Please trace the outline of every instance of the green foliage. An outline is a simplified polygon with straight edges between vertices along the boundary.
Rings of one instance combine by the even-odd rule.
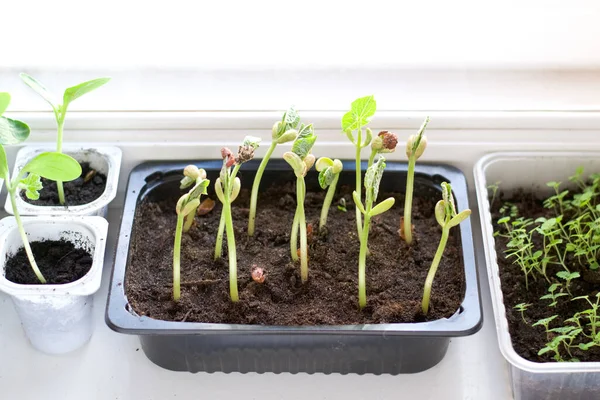
[[[40,196],[39,192],[43,187],[40,176],[34,173],[30,173],[24,178],[19,181],[19,188],[25,191],[26,197],[31,200],[38,200]]]
[[[0,115],[2,115],[7,108],[10,103],[11,97],[9,93],[5,92],[0,92]]]
[[[317,137],[314,133],[313,124],[307,125],[302,125],[298,131],[298,135],[292,146],[292,152],[296,154],[303,161],[309,153],[310,154],[312,148],[317,138]]]
[[[46,152],[38,155],[28,162],[23,168],[21,172],[29,172],[50,180],[67,182],[78,178],[82,172],[80,164],[75,159],[68,155],[56,152]]]
[[[527,324],[527,322],[524,315],[525,311],[533,304],[530,303],[520,303],[516,305],[513,308],[520,312],[521,316],[522,319],[525,324]]]
[[[373,95],[357,98],[351,104],[351,108],[342,118],[341,126],[343,132],[356,130],[367,125],[376,112],[376,102]]]

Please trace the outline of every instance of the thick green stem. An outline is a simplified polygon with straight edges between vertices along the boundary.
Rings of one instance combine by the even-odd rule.
[[[64,128],[64,112],[57,121],[58,126],[57,145],[57,152],[62,153],[63,130]],[[60,205],[65,205],[65,199],[63,183],[62,181],[56,181],[59,200]]]
[[[197,210],[198,207],[195,207],[190,213],[185,216],[185,221],[183,227],[183,232],[188,232],[190,229],[193,223]]]
[[[298,261],[299,257],[297,252],[298,250],[297,241],[299,225],[299,214],[298,207],[297,205],[294,217],[292,228],[290,239],[290,245],[291,257],[293,261]]]
[[[339,179],[339,174],[336,174],[333,181],[330,185],[326,196],[324,201],[323,206],[320,217],[320,221],[319,230],[323,229],[326,225],[329,210],[336,190],[337,183]]]
[[[407,177],[407,181],[405,197],[404,216],[403,222],[404,226],[403,229],[405,242],[410,245],[412,242],[412,232],[411,213],[413,197],[414,175],[415,163],[416,161],[413,155],[409,159]]]
[[[179,301],[181,292],[180,291],[180,254],[181,248],[182,230],[184,221],[184,217],[182,214],[178,214],[176,230],[175,235],[174,250],[173,255],[173,299],[175,302]]]
[[[258,192],[263,173],[274,150],[277,144],[274,140],[270,146],[260,164],[258,169],[253,183],[251,195],[250,210],[248,226],[248,235],[253,237],[255,230],[255,226],[256,212]]]
[[[220,259],[222,254],[223,238],[225,227],[225,217],[224,212],[225,204],[223,204],[223,211],[222,211],[219,225],[215,248],[214,260],[216,260]]]
[[[305,183],[303,177],[297,177],[297,198],[299,219],[300,237],[300,246],[301,276],[302,282],[305,283],[308,279],[308,260],[307,237],[306,225],[304,209],[304,205]]]
[[[368,250],[367,247],[370,225],[370,218],[367,213],[365,217],[364,225],[361,236],[359,256],[359,274],[358,278],[359,292],[359,308],[362,310],[366,305],[366,259]]]
[[[362,134],[362,129],[360,126],[357,133],[356,148],[355,163],[356,187],[356,191],[359,199],[361,199],[361,187],[362,189],[361,180],[361,156]],[[356,205],[356,216],[357,234],[360,236],[362,228],[362,215],[360,211]]]
[[[431,293],[432,286],[435,275],[444,252],[449,234],[449,226],[444,226],[442,232],[442,236],[437,250],[428,273],[425,284],[422,303],[422,310],[425,315],[428,313]]]
[[[43,275],[39,269],[35,260],[22,222],[18,210],[16,202],[16,194],[15,192],[18,184],[13,185],[9,185],[12,187],[7,187],[13,210],[14,215],[27,257],[34,272],[39,281],[43,284],[47,282]],[[8,181],[6,182],[7,186],[8,186]]]
[[[231,203],[229,199],[229,195],[225,195],[225,200],[224,209],[226,229],[228,250],[229,275],[230,287],[230,292],[231,302],[239,302],[237,280],[237,266],[236,249],[232,218],[231,213]]]

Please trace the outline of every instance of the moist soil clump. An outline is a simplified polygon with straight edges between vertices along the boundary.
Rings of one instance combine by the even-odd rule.
[[[208,215],[197,216],[194,225],[182,238],[181,265],[182,296],[178,303],[172,302],[172,264],[174,236],[176,221],[175,205],[180,195],[176,185],[165,186],[164,195],[146,197],[137,207],[126,277],[126,294],[130,304],[137,314],[160,320],[198,322],[297,326],[302,325],[332,325],[413,322],[451,317],[459,308],[464,296],[464,272],[460,242],[460,228],[453,228],[433,285],[430,313],[425,318],[420,311],[423,288],[427,273],[441,237],[441,229],[434,216],[434,205],[440,199],[415,197],[413,207],[414,241],[411,247],[399,239],[398,230],[403,209],[404,195],[397,193],[380,193],[379,201],[393,195],[397,204],[389,211],[373,218],[369,240],[370,255],[367,259],[367,307],[362,311],[358,311],[358,259],[359,247],[351,187],[341,185],[330,209],[326,230],[319,232],[318,224],[325,191],[307,192],[305,206],[309,235],[309,281],[301,284],[299,263],[294,263],[290,256],[290,232],[296,206],[295,185],[279,184],[261,192],[258,204],[255,236],[248,238],[249,191],[243,189],[233,205],[233,219],[237,246],[239,303],[232,303],[229,298],[229,290],[226,239],[224,239],[223,259],[214,261],[214,249],[221,210],[220,201]],[[251,274],[254,267],[263,267],[265,277],[263,284],[253,281]],[[340,211],[336,206],[341,197],[346,198],[347,212]]]
[[[105,175],[91,168],[89,163],[85,162],[80,164],[82,169],[82,173],[80,177],[72,181],[67,182],[63,182],[65,197],[65,206],[72,206],[88,204],[97,199],[104,193],[107,179]],[[39,192],[41,197],[37,200],[31,200],[26,198],[24,193],[21,195],[24,201],[30,204],[38,206],[60,206],[56,182],[42,178],[43,189]]]
[[[59,241],[47,240],[30,243],[33,254],[39,269],[46,280],[48,284],[64,284],[76,281],[85,276],[91,268],[93,259],[89,252],[83,249],[75,248],[74,244],[68,241],[62,240]],[[9,281],[20,284],[40,284],[28,260],[25,250],[22,246],[14,255],[8,257],[5,269],[5,276]]]

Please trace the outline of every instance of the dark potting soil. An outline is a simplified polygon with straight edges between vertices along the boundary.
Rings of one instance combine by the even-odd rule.
[[[554,361],[552,351],[538,357],[538,352],[549,341],[543,326],[531,327],[532,324],[541,319],[557,315],[556,319],[549,324],[551,328],[562,326],[564,320],[570,318],[576,313],[590,308],[586,301],[569,301],[569,297],[560,297],[556,307],[549,307],[550,300],[540,300],[550,285],[544,278],[532,279],[531,274],[526,287],[524,274],[518,264],[513,264],[514,259],[507,259],[505,255],[508,239],[496,236],[495,244],[498,260],[501,284],[512,343],[515,350],[521,357],[536,362],[545,362]],[[499,229],[497,220],[502,217],[498,209],[506,202],[516,205],[519,211],[518,216],[535,220],[540,217],[551,218],[557,215],[543,206],[543,200],[539,200],[534,193],[520,190],[514,193],[512,197],[505,199],[502,192],[492,205],[492,218],[495,232]],[[568,253],[566,264],[572,272],[580,272],[581,278],[572,280],[569,288],[573,297],[595,295],[600,289],[600,273],[591,274],[572,257],[572,253]],[[582,361],[600,361],[600,348],[594,347],[586,351],[575,349],[571,350],[572,356]],[[547,273],[552,282],[562,283],[555,274],[563,269],[560,265],[548,264]],[[521,303],[533,304],[524,312],[526,323],[522,320],[521,313],[513,307]],[[536,240],[534,235],[534,244],[537,250],[542,248],[542,243]],[[569,359],[567,352],[562,350],[563,357]]]
[[[160,320],[297,326],[306,325],[412,322],[450,317],[458,310],[464,296],[464,272],[460,246],[459,228],[452,230],[443,258],[434,281],[429,315],[425,318],[420,311],[423,287],[427,273],[441,236],[441,230],[434,217],[435,199],[415,198],[413,207],[414,239],[411,248],[400,240],[397,231],[403,205],[404,195],[379,193],[380,201],[391,195],[396,198],[396,205],[389,211],[373,219],[369,241],[371,255],[367,259],[367,306],[362,312],[358,310],[358,287],[357,283],[359,247],[351,189],[343,186],[339,188],[329,213],[326,233],[318,234],[318,223],[325,192],[308,192],[305,204],[307,222],[312,224],[312,234],[309,238],[309,281],[303,285],[300,278],[300,265],[291,261],[289,241],[291,226],[296,206],[294,185],[290,184],[264,190],[259,197],[255,236],[247,237],[249,194],[245,189],[233,204],[233,219],[237,246],[239,303],[232,303],[229,299],[227,248],[224,238],[223,260],[213,261],[214,249],[221,209],[219,201],[210,213],[196,218],[195,224],[188,233],[183,233],[181,263],[182,296],[178,303],[172,302],[172,259],[176,219],[175,206],[179,193],[171,191],[168,198],[156,202],[144,200],[137,209],[126,279],[126,295],[135,313]],[[250,274],[254,264],[265,269],[266,279],[262,284],[253,281]],[[342,194],[348,205],[348,212],[338,210],[336,205]]]
[[[64,240],[56,241],[47,240],[30,243],[33,254],[37,264],[42,274],[49,284],[64,284],[76,281],[84,276],[91,269],[92,263],[92,257],[89,252],[83,249],[76,249],[73,243]],[[16,253],[8,258],[5,268],[5,276],[10,281],[21,284],[40,284],[28,260],[25,250],[22,246]]]
[[[65,197],[65,205],[72,206],[88,204],[97,199],[104,193],[106,186],[106,175],[99,173],[91,168],[88,162],[81,163],[82,173],[80,177],[70,182],[63,182]],[[60,206],[56,182],[42,178],[43,189],[40,192],[40,198],[37,200],[28,200],[23,192],[22,196],[23,200],[30,204],[41,206]]]

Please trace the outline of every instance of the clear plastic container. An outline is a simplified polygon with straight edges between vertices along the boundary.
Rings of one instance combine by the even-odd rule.
[[[535,399],[562,399],[566,400],[585,399],[600,399],[600,362],[560,363],[556,362],[538,363],[527,360],[518,355],[513,348],[509,332],[494,242],[493,230],[487,186],[499,182],[501,190],[508,193],[519,188],[533,191],[542,195],[551,193],[552,189],[545,185],[550,181],[569,182],[568,177],[573,175],[577,167],[584,167],[586,173],[600,172],[600,152],[503,152],[488,155],[480,159],[474,167],[474,174],[479,208],[488,276],[500,351],[509,364],[514,400]]]
[[[90,216],[100,216],[106,218],[109,203],[116,197],[122,156],[122,152],[118,147],[110,146],[92,146],[88,144],[69,144],[63,146],[63,152],[71,156],[80,162],[89,162],[92,168],[107,176],[106,187],[102,195],[91,203],[66,207],[60,206],[43,206],[31,204],[25,201],[17,195],[17,206],[21,215],[42,215],[63,216],[67,215]],[[44,145],[26,146],[18,150],[12,177],[16,174],[34,157],[42,152],[55,151],[55,147],[52,143]],[[10,214],[14,214],[10,200],[8,197],[5,204],[5,210]]]
[[[92,267],[86,275],[77,281],[60,285],[49,284],[29,285],[18,284],[5,279],[4,266],[8,258],[23,246],[14,217],[8,217],[0,220],[0,241],[3,245],[0,254],[0,263],[3,267],[0,276],[0,290],[10,295],[20,319],[26,335],[35,349],[50,354],[63,354],[77,349],[89,340],[93,331],[92,313],[93,295],[100,287],[101,282],[108,223],[103,217],[23,217],[23,223],[30,241],[66,239],[71,242],[78,248],[84,248],[93,255]]]

